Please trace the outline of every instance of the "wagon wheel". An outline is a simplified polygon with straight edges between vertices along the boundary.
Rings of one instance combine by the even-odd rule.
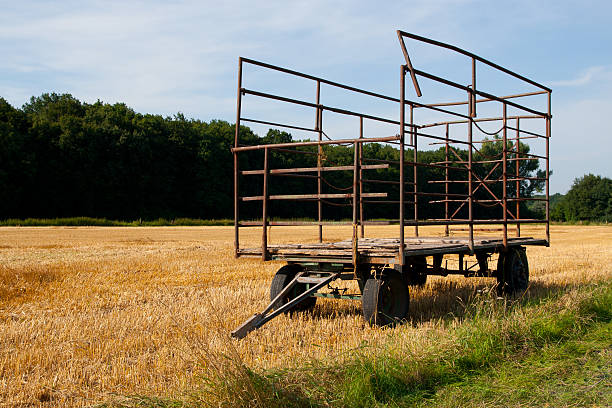
[[[527,289],[529,281],[529,269],[527,257],[524,248],[518,247],[514,247],[509,249],[507,253],[501,254],[498,260],[497,272],[498,292],[501,295],[509,295],[523,292]]]
[[[362,309],[365,320],[371,325],[383,326],[399,322],[407,316],[409,305],[409,290],[403,278],[400,273],[394,270],[386,270],[381,278],[371,278],[366,281],[362,296]]]
[[[294,278],[296,274],[303,269],[298,265],[289,264],[282,267],[277,271],[275,276],[272,281],[270,288],[270,301],[274,300],[284,287],[288,285]],[[298,283],[289,291],[288,295],[278,300],[274,305],[274,309],[277,309],[307,290],[307,284],[302,283]],[[302,311],[310,309],[314,307],[317,299],[313,297],[308,297],[291,309],[291,311]]]

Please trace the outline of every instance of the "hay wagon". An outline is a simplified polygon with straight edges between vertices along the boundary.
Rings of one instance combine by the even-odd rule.
[[[361,301],[364,318],[371,324],[386,325],[407,318],[410,286],[424,284],[428,275],[478,277],[496,278],[500,294],[510,294],[527,289],[529,274],[526,245],[549,246],[549,142],[551,135],[551,89],[464,49],[401,31],[396,31],[404,59],[399,71],[399,95],[391,96],[362,89],[247,58],[239,58],[235,144],[232,150],[234,161],[235,256],[285,261],[270,285],[270,305],[231,333],[239,339],[279,314],[313,307],[317,297],[357,299]],[[288,78],[296,78],[312,87],[312,101],[245,87],[246,66]],[[443,51],[459,61],[450,71],[468,76],[460,81],[414,68],[406,44],[430,51]],[[252,145],[241,141],[240,123],[264,126],[309,135],[298,141]],[[318,236],[307,242],[271,243],[268,236],[271,226],[317,229]],[[249,102],[272,101],[279,108],[259,110],[289,117],[287,107],[297,107],[303,113],[290,122],[243,115],[248,96]],[[309,219],[282,219],[273,213],[273,205],[291,202],[308,203],[313,212]],[[324,101],[322,90],[332,95],[342,92],[370,101],[355,109]],[[271,156],[280,152],[286,155],[309,155],[312,166],[274,167]],[[241,247],[240,232],[243,228],[261,228],[261,244],[254,247]],[[340,144],[351,151],[352,163],[332,163],[327,152]],[[417,97],[423,96],[421,85],[425,82],[439,102],[407,99],[406,83],[410,81]],[[397,156],[391,159],[368,156],[369,145],[392,146]],[[369,226],[394,225],[392,237],[374,238],[366,235]],[[346,240],[325,239],[326,226],[347,225]],[[336,280],[356,280],[359,290],[352,294],[329,286]],[[304,194],[281,194],[287,180],[299,178]],[[330,175],[351,181],[343,188],[329,182]],[[251,155],[248,163],[259,162],[259,168],[240,169],[246,155]],[[419,157],[427,149],[438,149],[435,160]],[[308,110],[315,126],[297,123]],[[509,94],[498,89],[518,85],[524,92]],[[533,217],[527,204],[541,207],[543,216]],[[435,236],[422,236],[427,226],[439,226]],[[522,236],[520,226],[529,224],[529,231],[539,236]],[[257,195],[241,194],[241,187],[257,188]],[[332,117],[345,119],[343,127],[330,125]],[[348,217],[338,217],[338,205],[351,212]],[[246,205],[256,206],[257,217],[253,217],[253,207],[240,219]],[[531,163],[543,164],[543,169],[533,175]],[[453,94],[463,96],[458,102],[441,99]],[[539,196],[533,196],[533,186],[545,191]],[[374,108],[379,101],[387,105],[387,110]],[[377,112],[395,112],[386,117]]]

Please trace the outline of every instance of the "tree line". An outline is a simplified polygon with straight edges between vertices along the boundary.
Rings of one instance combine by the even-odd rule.
[[[69,95],[52,93],[34,97],[21,108],[16,108],[0,97],[0,192],[0,219],[33,217],[42,218],[85,216],[124,220],[190,217],[204,219],[233,218],[233,157],[231,152],[234,142],[235,125],[221,120],[207,122],[186,118],[180,113],[170,117],[138,113],[124,104],[84,103]],[[363,156],[366,164],[390,163],[388,169],[364,170],[368,179],[394,182],[399,179],[399,150],[391,145],[369,143],[364,145]],[[317,163],[316,146],[271,151],[269,168],[312,167]],[[291,177],[270,176],[269,194],[316,194],[316,180],[310,173]],[[316,218],[316,204],[311,201],[271,201],[270,215],[277,218]],[[256,134],[247,126],[240,126],[240,144],[282,143],[295,141],[290,133],[272,129],[262,136]],[[444,179],[444,169],[437,167],[420,167],[416,181],[419,192],[444,193],[444,184],[430,182]],[[323,193],[352,192],[352,171],[324,172]],[[354,155],[352,146],[325,146],[323,154],[324,165],[352,165]],[[350,199],[329,199],[324,204],[324,219],[351,218]],[[444,206],[439,197],[419,197],[419,218],[443,218]],[[368,219],[397,218],[397,204],[367,204],[363,212]],[[262,176],[245,176],[240,177],[240,196],[262,195]],[[448,176],[454,181],[467,180],[466,168],[458,159],[467,160],[467,151],[458,150],[450,159],[454,162]],[[263,151],[239,154],[241,170],[263,169]],[[389,201],[398,200],[399,185],[391,183],[365,183],[363,192],[387,192]],[[503,149],[503,142],[495,137],[475,154],[475,160],[498,156]],[[442,147],[436,150],[418,151],[418,161],[425,164],[445,161],[445,151]],[[537,178],[543,176],[538,161],[520,161],[520,175]],[[256,218],[261,216],[261,202],[242,202],[240,208],[242,218]],[[476,218],[502,218],[501,206],[490,205],[476,209]],[[530,196],[543,188],[541,180],[521,181],[521,196]],[[490,162],[477,165],[479,174],[491,173],[490,179],[496,179],[502,170]],[[451,194],[466,194],[466,187],[458,182],[449,186]],[[542,215],[522,204],[521,217]],[[491,193],[480,187],[474,198],[491,199]],[[490,190],[501,198],[501,182],[488,185]],[[456,218],[467,217],[467,205],[457,211]],[[515,194],[515,182],[509,184],[509,196]],[[449,205],[452,213],[461,204],[453,202]],[[409,161],[414,153],[408,148],[405,156]],[[529,152],[529,146],[520,144],[521,152]],[[411,168],[407,173],[408,180],[414,182]],[[408,204],[406,212],[412,216],[412,207]]]
[[[556,221],[577,222],[589,221],[600,222],[612,222],[612,179],[591,174],[587,174],[583,176],[575,179],[573,184],[567,194],[551,197],[551,219]]]

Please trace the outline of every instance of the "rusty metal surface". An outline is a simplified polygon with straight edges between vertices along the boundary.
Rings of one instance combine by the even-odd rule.
[[[393,97],[247,58],[239,58],[235,142],[232,150],[234,159],[235,256],[248,254],[240,249],[240,227],[263,227],[261,247],[256,253],[265,260],[270,259],[267,228],[274,225],[301,226],[315,224],[318,228],[318,241],[324,245],[324,225],[352,225],[350,260],[356,265],[362,255],[360,241],[366,239],[365,225],[398,225],[395,259],[402,264],[405,254],[405,226],[414,226],[414,235],[419,237],[419,225],[445,225],[445,236],[451,235],[451,226],[463,226],[462,231],[467,231],[466,246],[471,252],[475,249],[474,226],[500,224],[490,231],[501,232],[497,238],[506,249],[516,238],[509,238],[508,226],[513,225],[517,237],[521,237],[521,224],[544,224],[546,240],[525,241],[549,244],[549,143],[551,135],[551,89],[509,69],[455,46],[398,30],[397,34],[406,64],[400,67],[399,97]],[[406,41],[414,41],[451,51],[466,59],[470,73],[464,84],[415,68]],[[314,102],[243,87],[244,64],[313,82]],[[241,117],[246,94],[251,99],[267,99],[313,111],[314,127],[294,124],[290,118],[284,123],[266,118]],[[314,140],[258,145],[241,145],[239,128],[241,121],[281,128],[316,133]],[[322,86],[360,95],[379,101],[395,103],[399,111],[398,118],[323,104]],[[317,221],[271,220],[269,200],[317,201],[317,207],[311,218]],[[482,87],[482,81],[478,81],[479,65],[499,72],[536,89],[525,92],[497,95]],[[418,98],[423,94],[419,78],[465,94],[465,100],[422,103],[406,98],[406,77],[408,73]],[[306,180],[313,179],[316,194],[268,194],[271,177],[302,177]],[[326,111],[344,117],[356,117],[359,121],[353,138],[332,138],[323,129],[323,116]],[[317,167],[270,168],[269,155],[274,152],[317,155]],[[352,172],[351,192],[324,193],[322,188],[327,172]],[[325,155],[324,149],[336,145],[350,145],[354,150],[353,164],[329,165],[322,159]],[[364,157],[365,143],[392,144],[399,150],[399,160],[383,160]],[[351,222],[325,219],[325,208],[339,199],[349,199],[352,212]],[[443,169],[440,179],[424,181],[429,184],[444,184],[443,192],[422,191],[419,187],[419,168]],[[246,176],[263,178],[261,195],[240,196],[239,179]],[[545,204],[545,217],[541,219],[521,218],[520,203],[542,200]],[[444,160],[428,163],[419,162],[418,146],[444,146]],[[368,206],[397,204],[397,211],[386,220],[372,220],[367,217]],[[398,126],[397,133],[391,136],[366,135],[363,121]],[[239,156],[263,150],[264,154],[260,169],[239,170]],[[501,134],[503,149],[498,156],[488,157],[481,152],[488,135]],[[261,201],[261,221],[240,219],[240,204]],[[545,161],[545,176],[528,177],[520,173],[521,163],[539,160]],[[524,196],[521,183],[544,181],[545,198]],[[444,214],[444,219],[421,219],[419,209],[423,205],[439,205]],[[398,180],[377,180],[369,170],[390,169],[398,166]],[[478,117],[478,104],[496,104],[502,109],[499,116]],[[422,123],[415,121],[416,111],[427,111],[444,116],[445,120]],[[544,140],[545,154],[535,154],[520,148],[527,141]],[[493,206],[501,210],[501,217],[483,219],[478,212],[480,208]],[[389,196],[385,191],[371,191],[385,186],[399,186],[399,196]],[[499,132],[487,132],[478,125],[484,122],[501,125]],[[546,128],[544,132],[534,131],[524,124],[542,122]],[[527,98],[541,97],[546,98],[545,104],[536,105],[523,102]],[[459,179],[451,179],[450,171],[467,175]],[[494,191],[492,185],[501,186],[501,194]],[[412,206],[412,215],[405,213],[406,206]],[[435,129],[441,129],[443,136],[434,135]],[[458,147],[466,151],[465,157],[458,153]],[[412,149],[412,157],[406,157],[407,148]],[[483,165],[490,165],[490,170],[483,172]],[[451,109],[466,109],[459,113]],[[306,151],[315,145],[316,151]],[[303,146],[305,150],[292,150]]]

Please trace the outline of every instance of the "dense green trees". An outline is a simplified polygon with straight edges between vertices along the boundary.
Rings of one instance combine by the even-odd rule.
[[[56,217],[82,215],[126,219],[188,216],[206,218],[228,217],[227,205],[231,205],[231,155],[230,150],[234,137],[234,126],[220,120],[207,123],[187,119],[180,114],[170,118],[154,115],[138,114],[124,104],[82,103],[69,95],[45,94],[33,99],[20,110],[12,107],[4,100],[0,99],[0,183],[3,198],[0,202],[0,217]],[[244,140],[256,139],[249,129],[243,128]]]
[[[599,221],[608,222],[612,221],[612,180],[606,177],[596,176],[592,174],[588,174],[576,179],[568,193],[551,206],[551,218],[555,220],[572,222],[581,221]]]
[[[234,140],[234,125],[221,121],[204,122],[185,118],[181,113],[171,117],[136,113],[124,104],[83,103],[70,95],[42,94],[17,110],[0,97],[0,193],[0,218],[93,216],[124,220],[187,217],[211,219],[233,217],[233,177],[231,148]],[[316,182],[309,177],[270,177],[270,194],[316,193]],[[271,152],[271,168],[316,166],[315,148],[299,148],[303,153]],[[276,217],[315,217],[317,204],[310,202],[279,202],[271,202],[271,216]],[[241,129],[241,144],[292,142],[291,134],[272,129],[261,138],[244,125]],[[352,184],[351,172],[325,172],[324,192],[348,192]],[[443,192],[444,186],[429,181],[443,179],[443,169],[419,168],[418,191]],[[325,146],[325,165],[353,164],[353,148],[344,146]],[[364,158],[398,161],[399,151],[390,145],[368,144],[364,148]],[[336,200],[325,203],[325,218],[351,218],[349,200]],[[397,218],[397,205],[366,205],[366,217],[371,218]],[[261,195],[261,176],[242,176],[240,182],[241,195]],[[419,207],[419,218],[442,217],[443,204],[427,202],[433,198],[422,198]],[[263,151],[240,154],[240,169],[262,169]],[[393,165],[389,169],[367,171],[367,178],[392,181],[398,179],[398,167]],[[398,186],[393,184],[366,184],[364,191],[389,193],[389,200],[397,200]],[[476,157],[491,157],[500,153],[503,146],[499,138],[483,145]],[[430,163],[445,160],[444,148],[419,153],[419,161]],[[246,218],[258,216],[261,211],[259,202],[241,203],[241,214]],[[501,217],[500,206],[480,208],[476,214],[478,218]],[[538,161],[522,161],[520,175],[538,175]],[[521,194],[530,194],[542,187],[540,181],[521,184]],[[462,164],[456,163],[450,178],[460,181],[467,176]],[[484,174],[491,170],[493,180],[501,170],[485,164],[480,171]],[[476,193],[476,198],[492,198],[482,187]],[[453,184],[450,192],[465,193],[465,187]],[[492,191],[501,197],[501,184],[490,184]],[[466,151],[457,150],[458,157],[467,158]],[[528,146],[521,144],[521,151],[528,151]],[[406,151],[407,157],[412,157],[412,151]],[[468,208],[461,208],[458,217]]]

